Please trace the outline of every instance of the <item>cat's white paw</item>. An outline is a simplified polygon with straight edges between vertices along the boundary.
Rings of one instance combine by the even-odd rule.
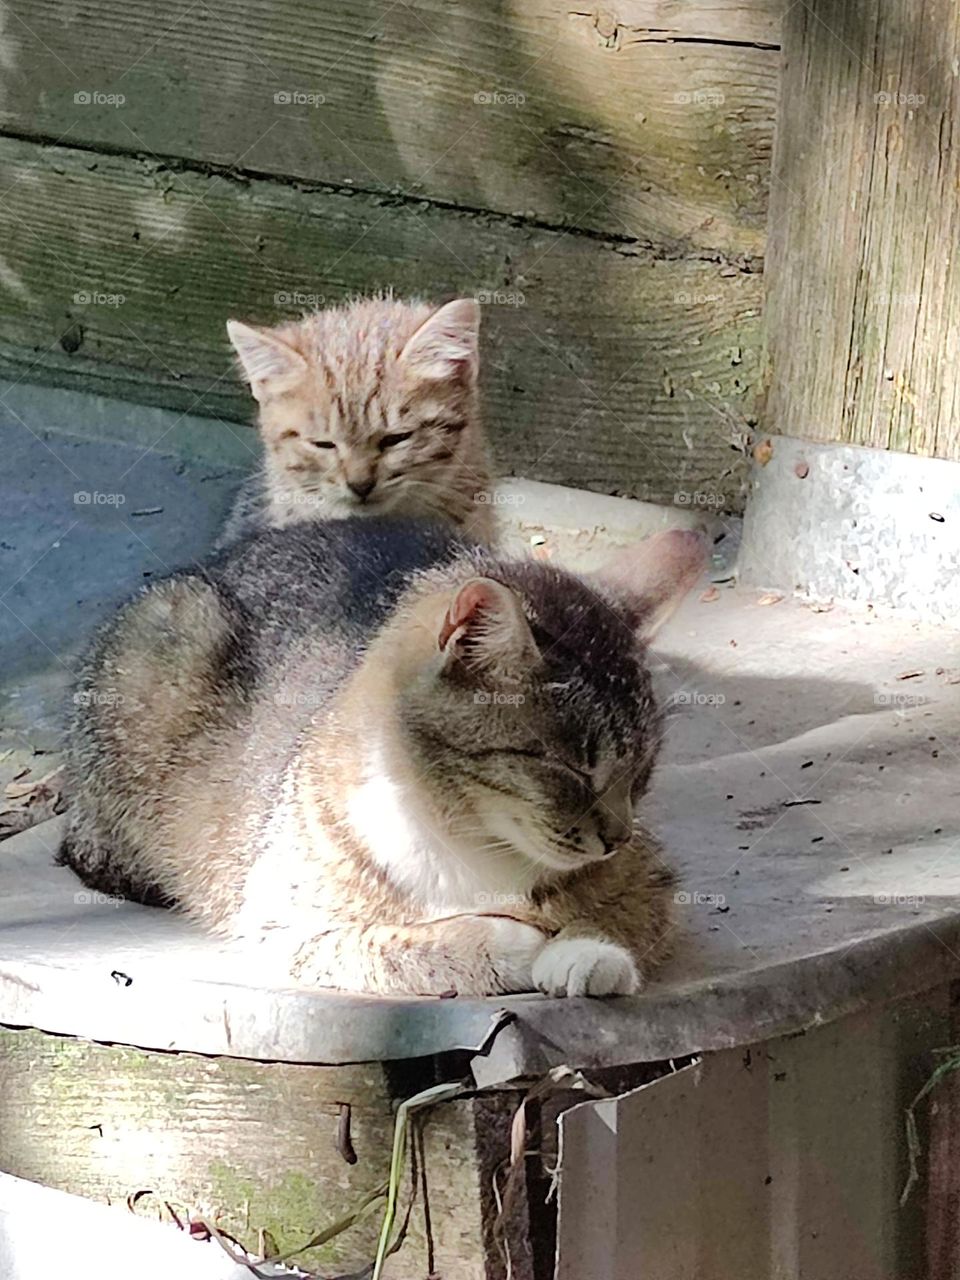
[[[614,943],[600,939],[578,938],[559,938],[548,943],[533,962],[533,977],[536,987],[551,996],[599,996],[632,994],[639,988],[639,976],[633,959],[625,949]]]

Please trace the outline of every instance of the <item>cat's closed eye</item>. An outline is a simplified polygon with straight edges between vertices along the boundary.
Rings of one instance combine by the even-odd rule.
[[[379,442],[379,450],[384,451],[398,445],[410,439],[413,433],[412,431],[389,434],[382,437]]]
[[[422,425],[426,428],[431,429],[438,429],[451,434],[456,434],[464,430],[467,424],[465,420],[460,418],[432,418],[424,421]]]

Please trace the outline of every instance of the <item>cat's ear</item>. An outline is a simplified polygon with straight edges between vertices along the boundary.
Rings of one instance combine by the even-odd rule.
[[[656,633],[700,577],[708,560],[709,544],[705,535],[695,530],[673,529],[656,534],[625,550],[592,576],[599,584],[609,590],[625,604],[629,621],[641,638],[649,639]]]
[[[478,347],[480,308],[476,300],[467,298],[453,301],[441,307],[420,326],[408,340],[400,356],[400,362],[415,376],[429,380],[473,380],[476,376],[479,362]]]
[[[513,591],[492,579],[479,577],[471,580],[458,589],[448,608],[438,635],[438,645],[446,660],[446,669],[464,669],[506,679],[518,677],[540,661],[540,654],[518,597]]]
[[[268,331],[255,328],[234,320],[228,320],[227,331],[255,399],[262,401],[294,384],[306,372],[306,360],[287,343]]]

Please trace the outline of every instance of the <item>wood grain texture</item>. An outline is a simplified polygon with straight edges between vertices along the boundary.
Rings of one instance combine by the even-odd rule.
[[[956,146],[960,117],[960,10],[952,0],[934,0],[920,7],[910,0],[814,0],[791,7],[786,22],[783,103],[775,160],[768,268],[769,393],[768,427],[792,436],[860,444],[948,458],[960,458],[960,280],[956,250],[960,229],[960,149]]]
[[[170,1219],[165,1202],[182,1218],[205,1216],[255,1250],[261,1228],[269,1231],[282,1251],[297,1246],[348,1211],[387,1178],[393,1134],[395,1100],[386,1070],[378,1064],[343,1067],[297,1066],[149,1052],[0,1028],[0,1167],[13,1174],[126,1209],[127,1197],[146,1191],[137,1211]],[[439,1274],[482,1280],[500,1273],[492,1252],[480,1184],[489,1161],[489,1106],[508,1107],[508,1093],[501,1093],[478,1116],[472,1100],[438,1106],[426,1116],[421,1149],[431,1224],[426,1230],[421,1186],[404,1248],[391,1260],[387,1273],[398,1280],[423,1280],[431,1257]],[[374,1254],[380,1218],[376,1215],[298,1261],[362,1267]],[[351,1106],[351,1141],[358,1160],[349,1165],[337,1147],[341,1103]],[[405,1211],[410,1186],[404,1182],[400,1211]],[[507,1140],[495,1157],[501,1162],[510,1148]]]
[[[679,3],[626,0],[619,6],[568,5],[558,0],[360,0],[356,4],[205,0],[75,0],[21,0],[6,16],[0,119],[7,133],[123,153],[181,157],[249,172],[324,182],[496,211],[554,225],[569,225],[647,244],[712,249],[734,256],[762,254],[778,74],[779,1]]]
[[[486,409],[501,471],[660,501],[704,491],[711,503],[736,510],[740,502],[741,456],[730,445],[752,415],[759,368],[760,276],[720,262],[668,258],[583,237],[379,198],[187,172],[155,163],[2,140],[0,162],[8,187],[2,254],[7,303],[0,317],[0,369],[9,376],[74,386],[212,416],[247,419],[253,404],[235,379],[223,326],[229,315],[267,322],[314,305],[330,304],[355,291],[391,285],[402,295],[429,292],[438,298],[465,292],[486,297],[483,330]]]

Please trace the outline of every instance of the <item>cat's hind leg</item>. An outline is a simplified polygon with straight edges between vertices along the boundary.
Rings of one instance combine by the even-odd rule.
[[[158,584],[125,606],[103,630],[81,666],[74,693],[66,744],[69,810],[68,828],[57,860],[72,867],[91,888],[141,901],[155,902],[167,899],[158,870],[146,854],[172,775],[179,766],[185,744],[223,709],[218,687],[233,628],[229,612],[213,588],[200,577],[184,575]]]

